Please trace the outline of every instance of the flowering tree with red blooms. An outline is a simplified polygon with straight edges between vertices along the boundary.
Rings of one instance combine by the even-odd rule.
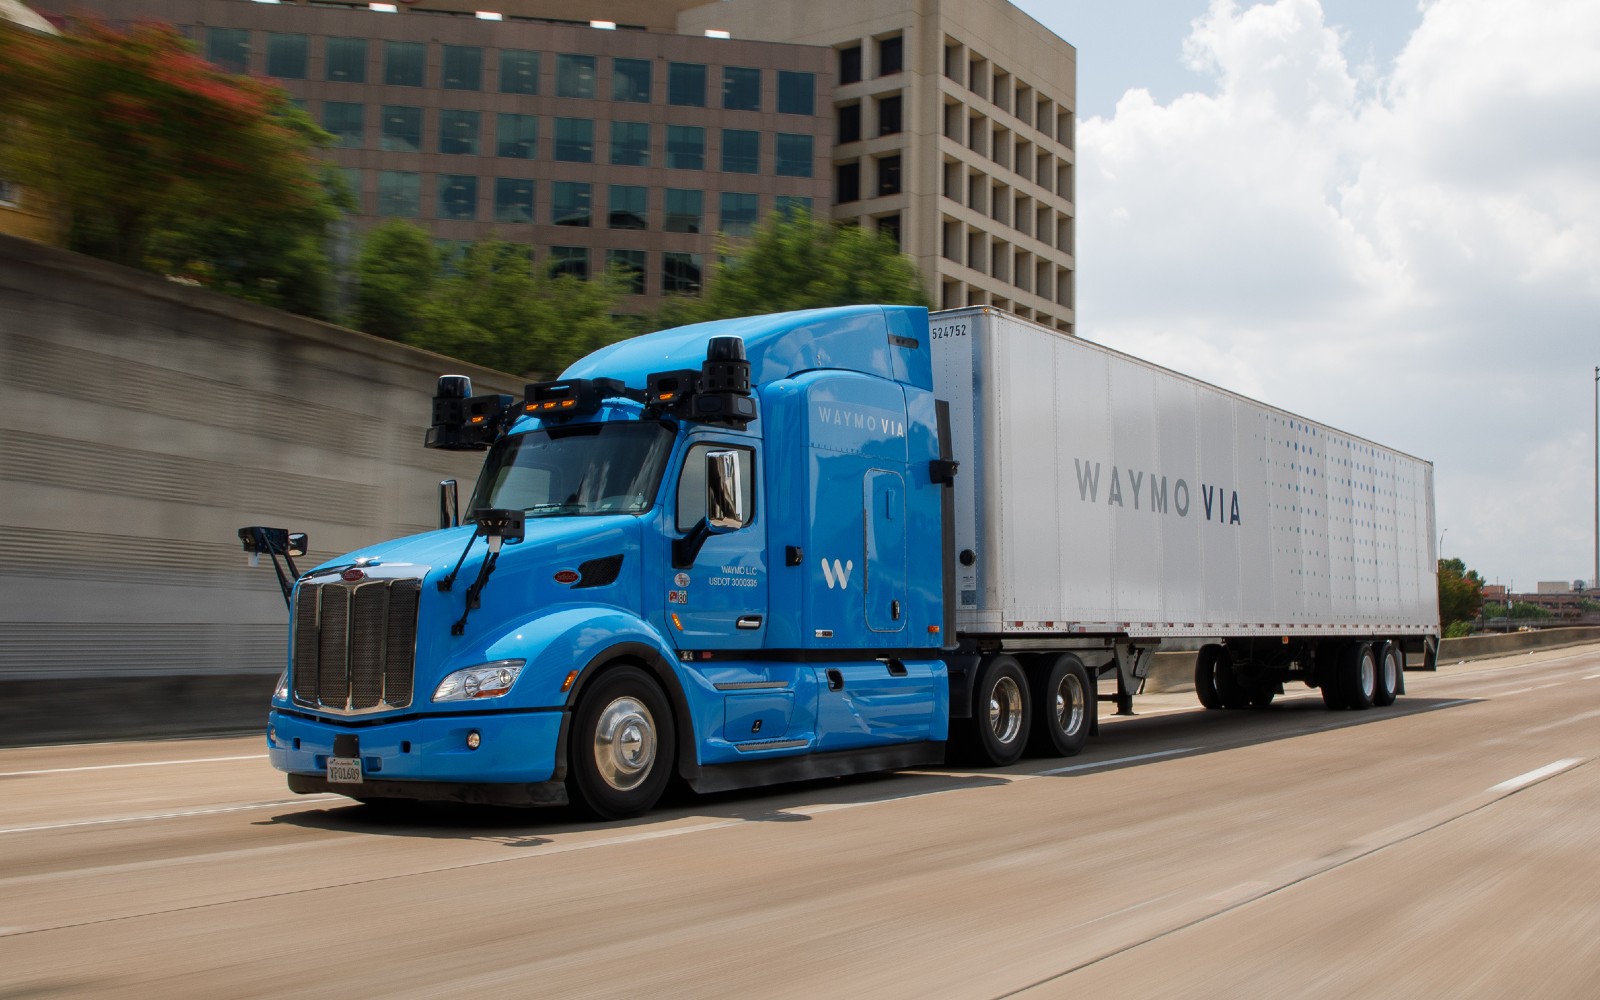
[[[123,33],[93,21],[78,21],[62,36],[40,35],[0,23],[0,172],[45,195],[60,215],[59,226],[70,248],[124,264],[190,277],[242,296],[314,314],[325,313],[329,267],[323,245],[338,215],[340,186],[315,151],[330,140],[275,85],[225,72],[200,58],[187,40],[169,25],[140,24]]]

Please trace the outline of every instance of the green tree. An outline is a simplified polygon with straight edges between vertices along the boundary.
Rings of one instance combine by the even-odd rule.
[[[440,276],[441,257],[426,229],[404,220],[392,219],[377,226],[366,234],[355,262],[356,288],[352,323],[367,333],[393,340],[422,344],[424,328],[423,311]]]
[[[1476,618],[1482,605],[1482,594],[1483,580],[1475,570],[1468,570],[1462,560],[1453,558],[1438,560],[1438,588],[1441,623],[1447,628],[1456,622],[1469,622]]]
[[[867,303],[931,305],[914,264],[888,235],[854,226],[837,225],[801,210],[770,215],[746,244],[719,243],[721,262],[712,270],[704,299],[672,299],[656,316],[656,328],[692,322],[781,311]]]
[[[1505,617],[1512,619],[1547,619],[1553,617],[1552,613],[1544,608],[1530,602],[1515,602],[1505,611]]]

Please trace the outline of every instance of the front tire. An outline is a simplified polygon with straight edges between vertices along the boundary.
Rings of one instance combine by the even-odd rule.
[[[670,778],[675,748],[675,727],[669,704],[656,681],[637,666],[623,665],[606,670],[582,695],[574,720],[569,758],[571,765],[569,784],[573,799],[599,818],[611,821],[645,813],[658,801]]]
[[[1078,754],[1086,743],[1095,711],[1095,692],[1085,668],[1076,655],[1063,654],[1054,660],[1034,698],[1033,730],[1029,743],[1030,752],[1038,756],[1072,756]]]

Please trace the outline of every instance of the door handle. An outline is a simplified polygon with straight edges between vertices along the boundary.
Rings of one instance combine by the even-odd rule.
[[[736,623],[736,628],[742,630],[752,630],[759,629],[762,624],[762,616],[756,615],[752,616],[743,616],[738,619]]]
[[[833,691],[843,690],[844,682],[841,670],[829,668],[826,672],[828,690]]]

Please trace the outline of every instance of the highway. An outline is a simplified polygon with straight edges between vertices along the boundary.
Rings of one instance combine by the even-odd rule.
[[[1268,710],[1203,712],[1186,693],[1137,698],[1135,718],[1109,718],[1084,755],[988,772],[927,771],[698,798],[682,793],[642,820],[602,826],[565,813],[428,807],[384,813],[335,796],[293,797],[266,761],[261,737],[0,750],[0,998],[91,997],[1070,997],[1598,997],[1600,981],[1600,645],[1502,657],[1407,675],[1409,693],[1390,709],[1328,713],[1316,692],[1297,686]]]

